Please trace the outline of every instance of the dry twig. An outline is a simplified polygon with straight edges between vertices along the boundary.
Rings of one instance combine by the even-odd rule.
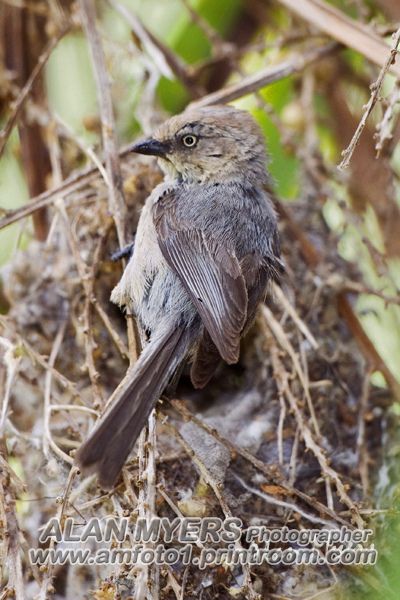
[[[342,160],[339,165],[340,170],[348,167],[352,156],[369,117],[373,109],[378,101],[383,82],[386,75],[395,64],[400,40],[400,27],[393,37],[394,41],[392,47],[386,60],[382,67],[376,82],[371,85],[371,96],[364,110],[362,117],[356,130],[347,148],[342,153]],[[400,70],[396,75],[400,78]]]
[[[50,39],[45,49],[37,61],[36,65],[25,84],[23,88],[19,94],[17,99],[12,107],[12,111],[5,124],[0,132],[0,157],[2,156],[8,139],[17,120],[20,113],[24,106],[35,83],[42,72],[45,65],[56,47],[63,37],[71,30],[72,24],[68,21],[58,32],[57,34]]]
[[[390,50],[386,43],[371,29],[367,26],[350,18],[341,11],[323,0],[278,0],[282,4],[305,20],[346,46],[355,50],[363,55],[379,67],[385,68],[387,57],[387,52]],[[400,66],[395,64],[389,64],[386,70],[390,70],[395,75],[400,76]]]
[[[246,77],[237,83],[205,96],[199,100],[191,103],[190,107],[194,108],[216,104],[227,103],[252,93],[277,81],[301,72],[307,67],[319,60],[332,54],[339,48],[338,44],[332,43],[325,45],[310,49],[305,51],[300,56],[297,52],[289,59],[273,67],[269,67],[254,74]]]
[[[324,451],[313,438],[311,431],[306,424],[298,405],[296,399],[291,390],[289,382],[289,377],[279,356],[279,352],[272,336],[273,329],[269,330],[269,321],[264,319],[264,332],[271,355],[274,371],[277,383],[284,394],[294,414],[302,437],[307,449],[311,450],[318,461],[324,476],[331,480],[335,485],[341,502],[347,506],[351,512],[352,518],[357,527],[364,528],[364,522],[360,515],[357,507],[349,496],[345,487],[338,474],[330,465]]]
[[[377,127],[377,131],[375,135],[377,140],[375,148],[377,152],[377,158],[379,158],[387,142],[392,139],[394,133],[392,133],[395,123],[395,116],[396,110],[400,102],[400,82],[397,80],[393,90],[392,91],[382,119]]]
[[[126,245],[125,238],[124,223],[126,210],[119,159],[115,134],[115,127],[109,78],[106,68],[104,55],[99,34],[96,25],[96,12],[93,0],[80,0],[80,5],[83,22],[90,48],[96,81],[102,128],[102,133],[105,161],[109,183],[109,193],[110,209],[114,217],[120,246],[122,248]]]

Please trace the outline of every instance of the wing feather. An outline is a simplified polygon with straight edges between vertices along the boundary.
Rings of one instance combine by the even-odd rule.
[[[208,232],[195,228],[191,228],[190,224],[179,222],[175,213],[173,199],[171,195],[164,197],[155,204],[153,215],[161,252],[169,265],[179,278],[197,309],[205,327],[223,359],[230,364],[238,361],[240,338],[246,321],[248,300],[246,286],[239,262],[234,253],[212,238]]]

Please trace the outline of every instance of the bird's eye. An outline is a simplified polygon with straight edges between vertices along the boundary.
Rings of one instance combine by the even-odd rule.
[[[187,134],[189,135],[185,135],[182,137],[182,141],[183,145],[189,148],[190,148],[194,147],[197,143],[197,137],[191,134]]]

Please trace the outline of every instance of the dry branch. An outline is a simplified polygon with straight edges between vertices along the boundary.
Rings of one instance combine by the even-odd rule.
[[[4,533],[5,546],[3,555],[4,563],[8,570],[8,585],[5,591],[4,598],[13,597],[17,600],[24,600],[25,597],[20,540],[21,533],[17,513],[17,499],[25,490],[24,486],[7,462],[8,453],[4,438],[0,439],[0,516]]]
[[[203,91],[190,75],[187,67],[181,59],[149,31],[138,16],[124,6],[114,0],[109,0],[110,5],[124,18],[131,28],[133,33],[141,42],[142,46],[159,70],[161,74],[171,79],[175,76],[185,87],[192,97],[198,97]]]
[[[297,53],[287,60],[273,67],[268,67],[253,75],[248,76],[244,78],[238,83],[209,94],[197,101],[191,103],[190,107],[192,108],[216,104],[227,103],[252,93],[275,82],[290,76],[301,72],[307,67],[311,65],[315,62],[334,53],[340,47],[335,43],[331,43],[324,46],[321,46],[307,50],[301,55]]]
[[[328,35],[346,46],[355,50],[363,55],[372,62],[380,67],[384,67],[387,59],[387,55],[390,49],[386,43],[369,27],[350,18],[338,9],[322,0],[279,0],[279,2],[308,22],[317,27]],[[389,71],[399,77],[400,75],[400,65],[396,64],[391,64]]]
[[[288,373],[286,371],[282,362],[276,345],[274,344],[272,335],[276,336],[275,331],[270,327],[272,320],[272,314],[269,310],[268,318],[263,321],[264,325],[264,334],[266,337],[271,354],[275,377],[279,387],[284,394],[296,419],[303,440],[307,449],[311,451],[319,462],[323,476],[330,480],[335,484],[340,501],[349,508],[353,520],[357,527],[362,529],[364,526],[364,522],[359,513],[358,508],[351,499],[347,492],[346,488],[337,472],[329,465],[329,460],[324,451],[314,438],[311,431],[305,422],[304,417],[290,386]]]
[[[51,38],[42,54],[40,56],[35,66],[12,107],[12,111],[5,124],[0,132],[0,157],[2,156],[8,139],[17,120],[24,106],[35,83],[41,74],[53,51],[64,36],[70,31],[72,24],[67,22],[58,32],[55,36]]]
[[[17,209],[7,211],[3,209],[2,211],[5,216],[0,219],[0,230],[24,218],[33,214],[37,211],[43,208],[54,204],[59,196],[65,196],[69,195],[94,181],[97,176],[97,168],[92,166],[84,170],[76,173],[65,179],[62,184],[44,192],[32,199],[32,201]],[[122,155],[129,153],[129,147],[122,152]]]
[[[105,59],[99,34],[96,25],[96,12],[93,0],[80,0],[82,18],[90,48],[96,82],[102,129],[102,136],[105,160],[109,183],[109,196],[110,208],[115,221],[119,242],[121,248],[126,245],[125,238],[124,223],[126,210],[117,144],[115,134],[115,123],[112,104],[110,80],[106,68]]]
[[[376,136],[377,140],[376,144],[377,158],[379,158],[387,142],[393,138],[393,131],[395,123],[395,113],[400,101],[400,82],[397,80],[395,86],[391,94],[381,122],[378,124]]]
[[[385,76],[395,64],[398,48],[400,41],[400,28],[394,36],[394,40],[393,45],[390,51],[375,83],[371,84],[371,96],[366,106],[362,117],[349,145],[342,153],[342,160],[338,167],[341,169],[347,168],[360,137],[370,115],[378,100]],[[400,77],[400,71],[399,69],[398,77]]]
[[[360,322],[351,305],[350,298],[343,292],[338,294],[338,306],[340,315],[346,320],[347,324],[358,343],[368,363],[373,369],[381,371],[386,381],[396,398],[400,399],[400,385],[387,366],[385,362],[378,352],[374,345],[365,332]]]

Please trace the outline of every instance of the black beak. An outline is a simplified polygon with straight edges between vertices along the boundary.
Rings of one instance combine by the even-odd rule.
[[[146,140],[140,141],[131,147],[131,151],[142,154],[163,157],[169,152],[169,145],[165,142],[161,142],[155,139],[150,138]]]

